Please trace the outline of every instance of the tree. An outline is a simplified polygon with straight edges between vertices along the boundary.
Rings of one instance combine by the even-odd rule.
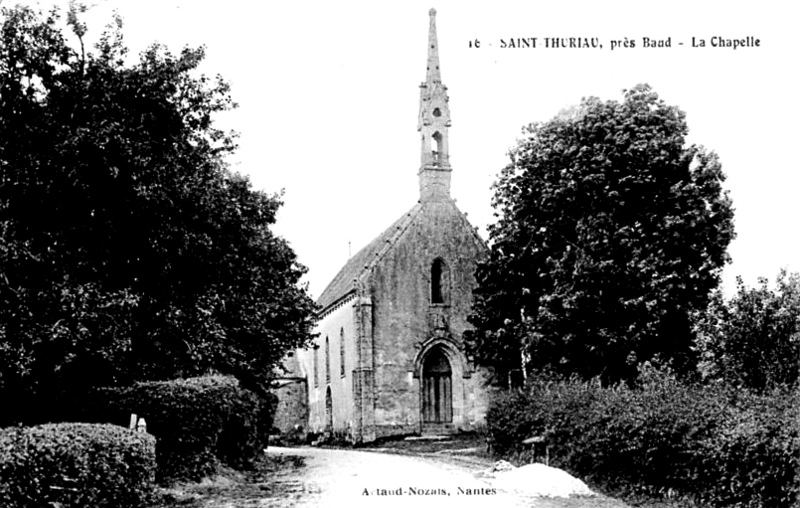
[[[759,279],[758,287],[749,288],[745,286],[741,278],[737,278],[737,291],[733,297],[726,300],[720,291],[714,291],[707,311],[698,313],[697,325],[701,372],[707,381],[724,382],[736,387],[760,390],[767,390],[782,386],[790,386],[796,383],[800,374],[800,274],[781,271],[775,281],[775,290],[771,289],[766,278]]]
[[[86,30],[73,9],[67,19],[80,42],[79,52],[68,46],[56,11],[44,16],[20,7],[1,11],[0,40],[0,394],[7,397],[56,396],[66,389],[78,389],[86,385],[119,385],[138,380],[166,379],[214,371],[233,374],[250,387],[265,389],[268,375],[288,351],[308,343],[314,304],[298,281],[305,271],[286,242],[269,231],[281,202],[280,196],[254,191],[246,178],[228,171],[224,158],[236,148],[233,135],[214,128],[213,114],[234,107],[226,82],[197,74],[204,49],[185,49],[177,56],[153,45],[132,65],[127,65],[119,18],[101,37],[93,52],[84,52],[83,37]]]
[[[477,362],[489,368],[502,385],[513,370],[527,371],[545,369],[562,375],[599,376],[608,383],[635,378],[637,365],[645,361],[665,364],[679,372],[691,371],[694,360],[689,313],[705,307],[711,290],[718,285],[719,271],[728,258],[725,250],[734,236],[732,205],[721,185],[725,178],[716,154],[684,141],[688,131],[683,111],[665,104],[648,85],[639,85],[625,92],[622,103],[591,98],[548,122],[527,127],[525,136],[510,153],[511,162],[503,169],[495,186],[493,204],[497,221],[490,228],[490,258],[477,271],[478,282],[467,343]]]

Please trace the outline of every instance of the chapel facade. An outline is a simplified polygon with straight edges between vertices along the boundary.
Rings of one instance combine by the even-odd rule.
[[[284,386],[305,397],[302,411],[294,407],[294,419],[302,418],[305,431],[336,435],[354,442],[367,442],[389,435],[453,432],[470,429],[484,421],[486,403],[485,378],[465,353],[463,333],[469,326],[466,318],[471,309],[476,266],[488,254],[486,245],[450,196],[451,167],[449,157],[448,129],[451,125],[447,89],[441,80],[435,14],[431,8],[426,79],[420,86],[419,124],[421,147],[418,202],[368,245],[351,257],[316,301],[320,307],[315,331],[318,335],[312,348],[297,351],[291,361],[292,376]],[[280,413],[276,419],[286,427],[290,422]]]

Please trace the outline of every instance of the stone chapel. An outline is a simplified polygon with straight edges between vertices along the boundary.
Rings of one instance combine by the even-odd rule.
[[[289,424],[301,425],[306,432],[327,433],[355,442],[367,442],[389,435],[445,433],[467,430],[484,421],[486,399],[484,378],[465,353],[462,334],[469,326],[466,317],[470,311],[477,263],[488,254],[486,245],[450,196],[451,167],[449,157],[448,130],[451,124],[447,90],[441,79],[434,8],[430,10],[426,81],[420,85],[419,130],[421,138],[421,162],[418,174],[420,195],[416,204],[369,244],[351,257],[318,298],[320,309],[315,331],[318,335],[312,348],[298,351],[287,362],[292,374],[282,380],[276,426],[288,429]]]

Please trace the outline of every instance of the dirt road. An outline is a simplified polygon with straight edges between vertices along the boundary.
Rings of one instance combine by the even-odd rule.
[[[310,448],[289,448],[269,447],[268,454],[298,455],[305,457],[305,466],[302,472],[304,488],[295,506],[302,507],[335,506],[393,506],[436,507],[457,506],[461,507],[478,506],[484,507],[496,501],[501,501],[501,506],[509,506],[506,495],[500,493],[487,482],[475,477],[473,473],[459,467],[445,464],[422,458],[351,450]]]
[[[602,497],[554,500],[534,498],[508,490],[508,485],[482,476],[480,467],[440,461],[425,457],[384,454],[357,450],[269,447],[268,454],[304,457],[305,466],[298,471],[300,477],[291,478],[295,488],[291,489],[293,498],[282,500],[297,507],[318,507],[337,506],[356,507],[411,506],[415,508],[432,507],[517,507],[521,506],[564,507],[625,507],[621,503]]]

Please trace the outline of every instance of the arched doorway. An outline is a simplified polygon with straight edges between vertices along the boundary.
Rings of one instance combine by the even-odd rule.
[[[423,423],[452,423],[452,372],[450,362],[441,347],[435,347],[426,355],[423,365],[422,376],[423,380],[422,387],[422,411]]]
[[[330,433],[333,429],[333,424],[332,401],[332,395],[330,386],[328,386],[326,390],[325,407],[326,424],[325,431]]]

